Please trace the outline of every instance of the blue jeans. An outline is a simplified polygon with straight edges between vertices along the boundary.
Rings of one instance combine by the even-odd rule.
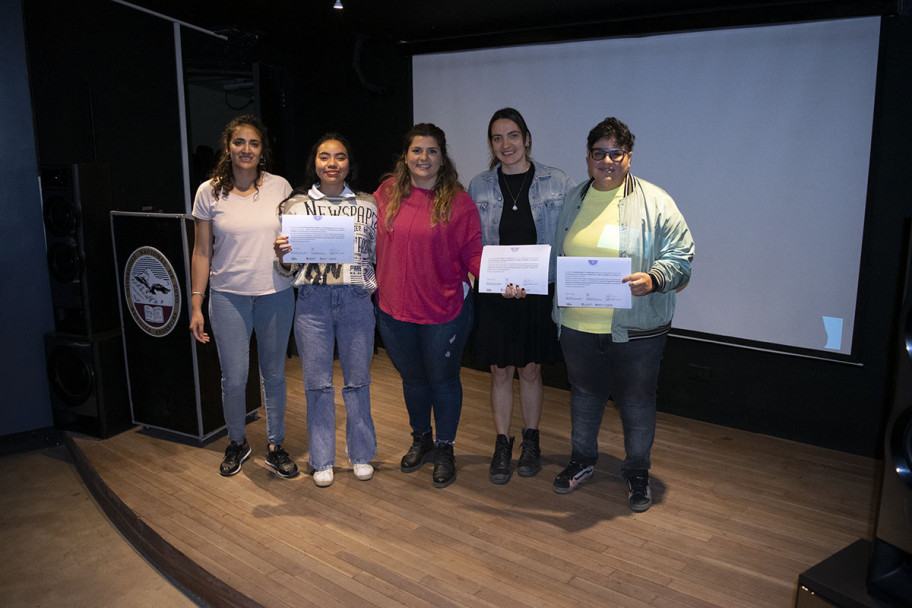
[[[620,412],[623,429],[626,456],[622,468],[622,475],[630,477],[647,472],[650,467],[650,454],[655,435],[656,419],[656,396],[659,368],[667,338],[664,334],[657,337],[636,339],[623,343],[613,343],[610,334],[593,334],[562,327],[560,341],[571,386],[572,460],[594,465],[599,457],[598,436],[607,400],[612,399]]]
[[[246,386],[248,377],[250,340],[252,332],[256,331],[258,359],[265,400],[268,443],[276,446],[284,441],[285,429],[284,419],[286,404],[285,360],[292,323],[294,306],[293,290],[289,288],[279,292],[258,296],[248,296],[210,290],[209,313],[222,373],[222,393],[223,411],[230,441],[241,442],[245,437],[246,401]]]
[[[468,293],[458,316],[451,321],[440,324],[421,324],[399,321],[378,308],[378,327],[382,341],[393,364],[402,378],[404,399],[409,415],[409,422],[413,431],[422,434],[431,431],[431,418],[432,412],[436,429],[436,441],[442,443],[454,443],[462,408],[462,387],[460,377],[460,369],[464,350],[473,322],[472,294]]]
[[[341,391],[346,410],[346,440],[348,456],[353,464],[366,464],[376,456],[377,444],[370,403],[370,365],[373,353],[375,322],[373,306],[369,292],[355,287],[342,285],[335,286],[305,285],[299,288],[294,327],[303,370],[303,381],[307,406],[307,428],[310,453],[309,464],[317,471],[332,468],[335,458],[335,408],[333,378],[334,345],[338,344],[338,353],[343,375],[344,386]]]

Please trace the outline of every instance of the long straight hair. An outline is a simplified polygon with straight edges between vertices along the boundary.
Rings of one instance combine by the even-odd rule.
[[[431,222],[432,226],[449,221],[453,202],[457,193],[464,189],[458,180],[458,174],[454,164],[447,154],[446,137],[444,131],[432,123],[420,123],[413,126],[405,135],[403,141],[403,149],[397,160],[394,171],[383,178],[393,178],[392,184],[388,184],[389,200],[386,212],[386,228],[391,231],[394,220],[400,209],[402,200],[410,195],[412,191],[411,175],[407,163],[407,155],[415,137],[432,137],[440,149],[442,161],[433,189],[434,195]]]

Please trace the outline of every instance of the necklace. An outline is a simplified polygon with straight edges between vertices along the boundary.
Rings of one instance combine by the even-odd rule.
[[[508,192],[512,200],[512,211],[518,211],[517,203],[518,197],[522,194],[526,181],[526,179],[531,171],[531,166],[530,169],[525,172],[522,182],[518,191],[517,195],[514,196],[508,182],[506,175],[501,172],[502,181]]]

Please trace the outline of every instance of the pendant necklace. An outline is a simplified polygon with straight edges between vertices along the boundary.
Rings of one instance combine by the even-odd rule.
[[[517,203],[518,198],[522,193],[526,180],[531,170],[527,170],[524,175],[521,185],[516,196],[514,196],[508,182],[506,175],[501,172],[501,175],[503,179],[503,183],[507,190],[512,200],[512,209],[514,212],[518,210]]]

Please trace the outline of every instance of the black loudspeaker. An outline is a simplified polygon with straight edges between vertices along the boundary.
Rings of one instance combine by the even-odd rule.
[[[871,593],[888,598],[899,606],[912,606],[912,240],[909,236],[909,222],[906,231],[908,241],[902,306],[898,323],[894,354],[894,389],[884,437],[884,471],[873,545],[868,574],[868,586]]]
[[[51,391],[52,409],[56,426],[105,438],[131,427],[121,332],[115,330],[90,337],[83,337],[54,333],[45,336],[47,374]]]
[[[56,332],[86,336],[117,329],[119,325],[114,265],[108,217],[112,207],[112,194],[108,166],[99,164],[80,164],[63,166],[43,166],[40,171],[40,178],[48,263]]]

